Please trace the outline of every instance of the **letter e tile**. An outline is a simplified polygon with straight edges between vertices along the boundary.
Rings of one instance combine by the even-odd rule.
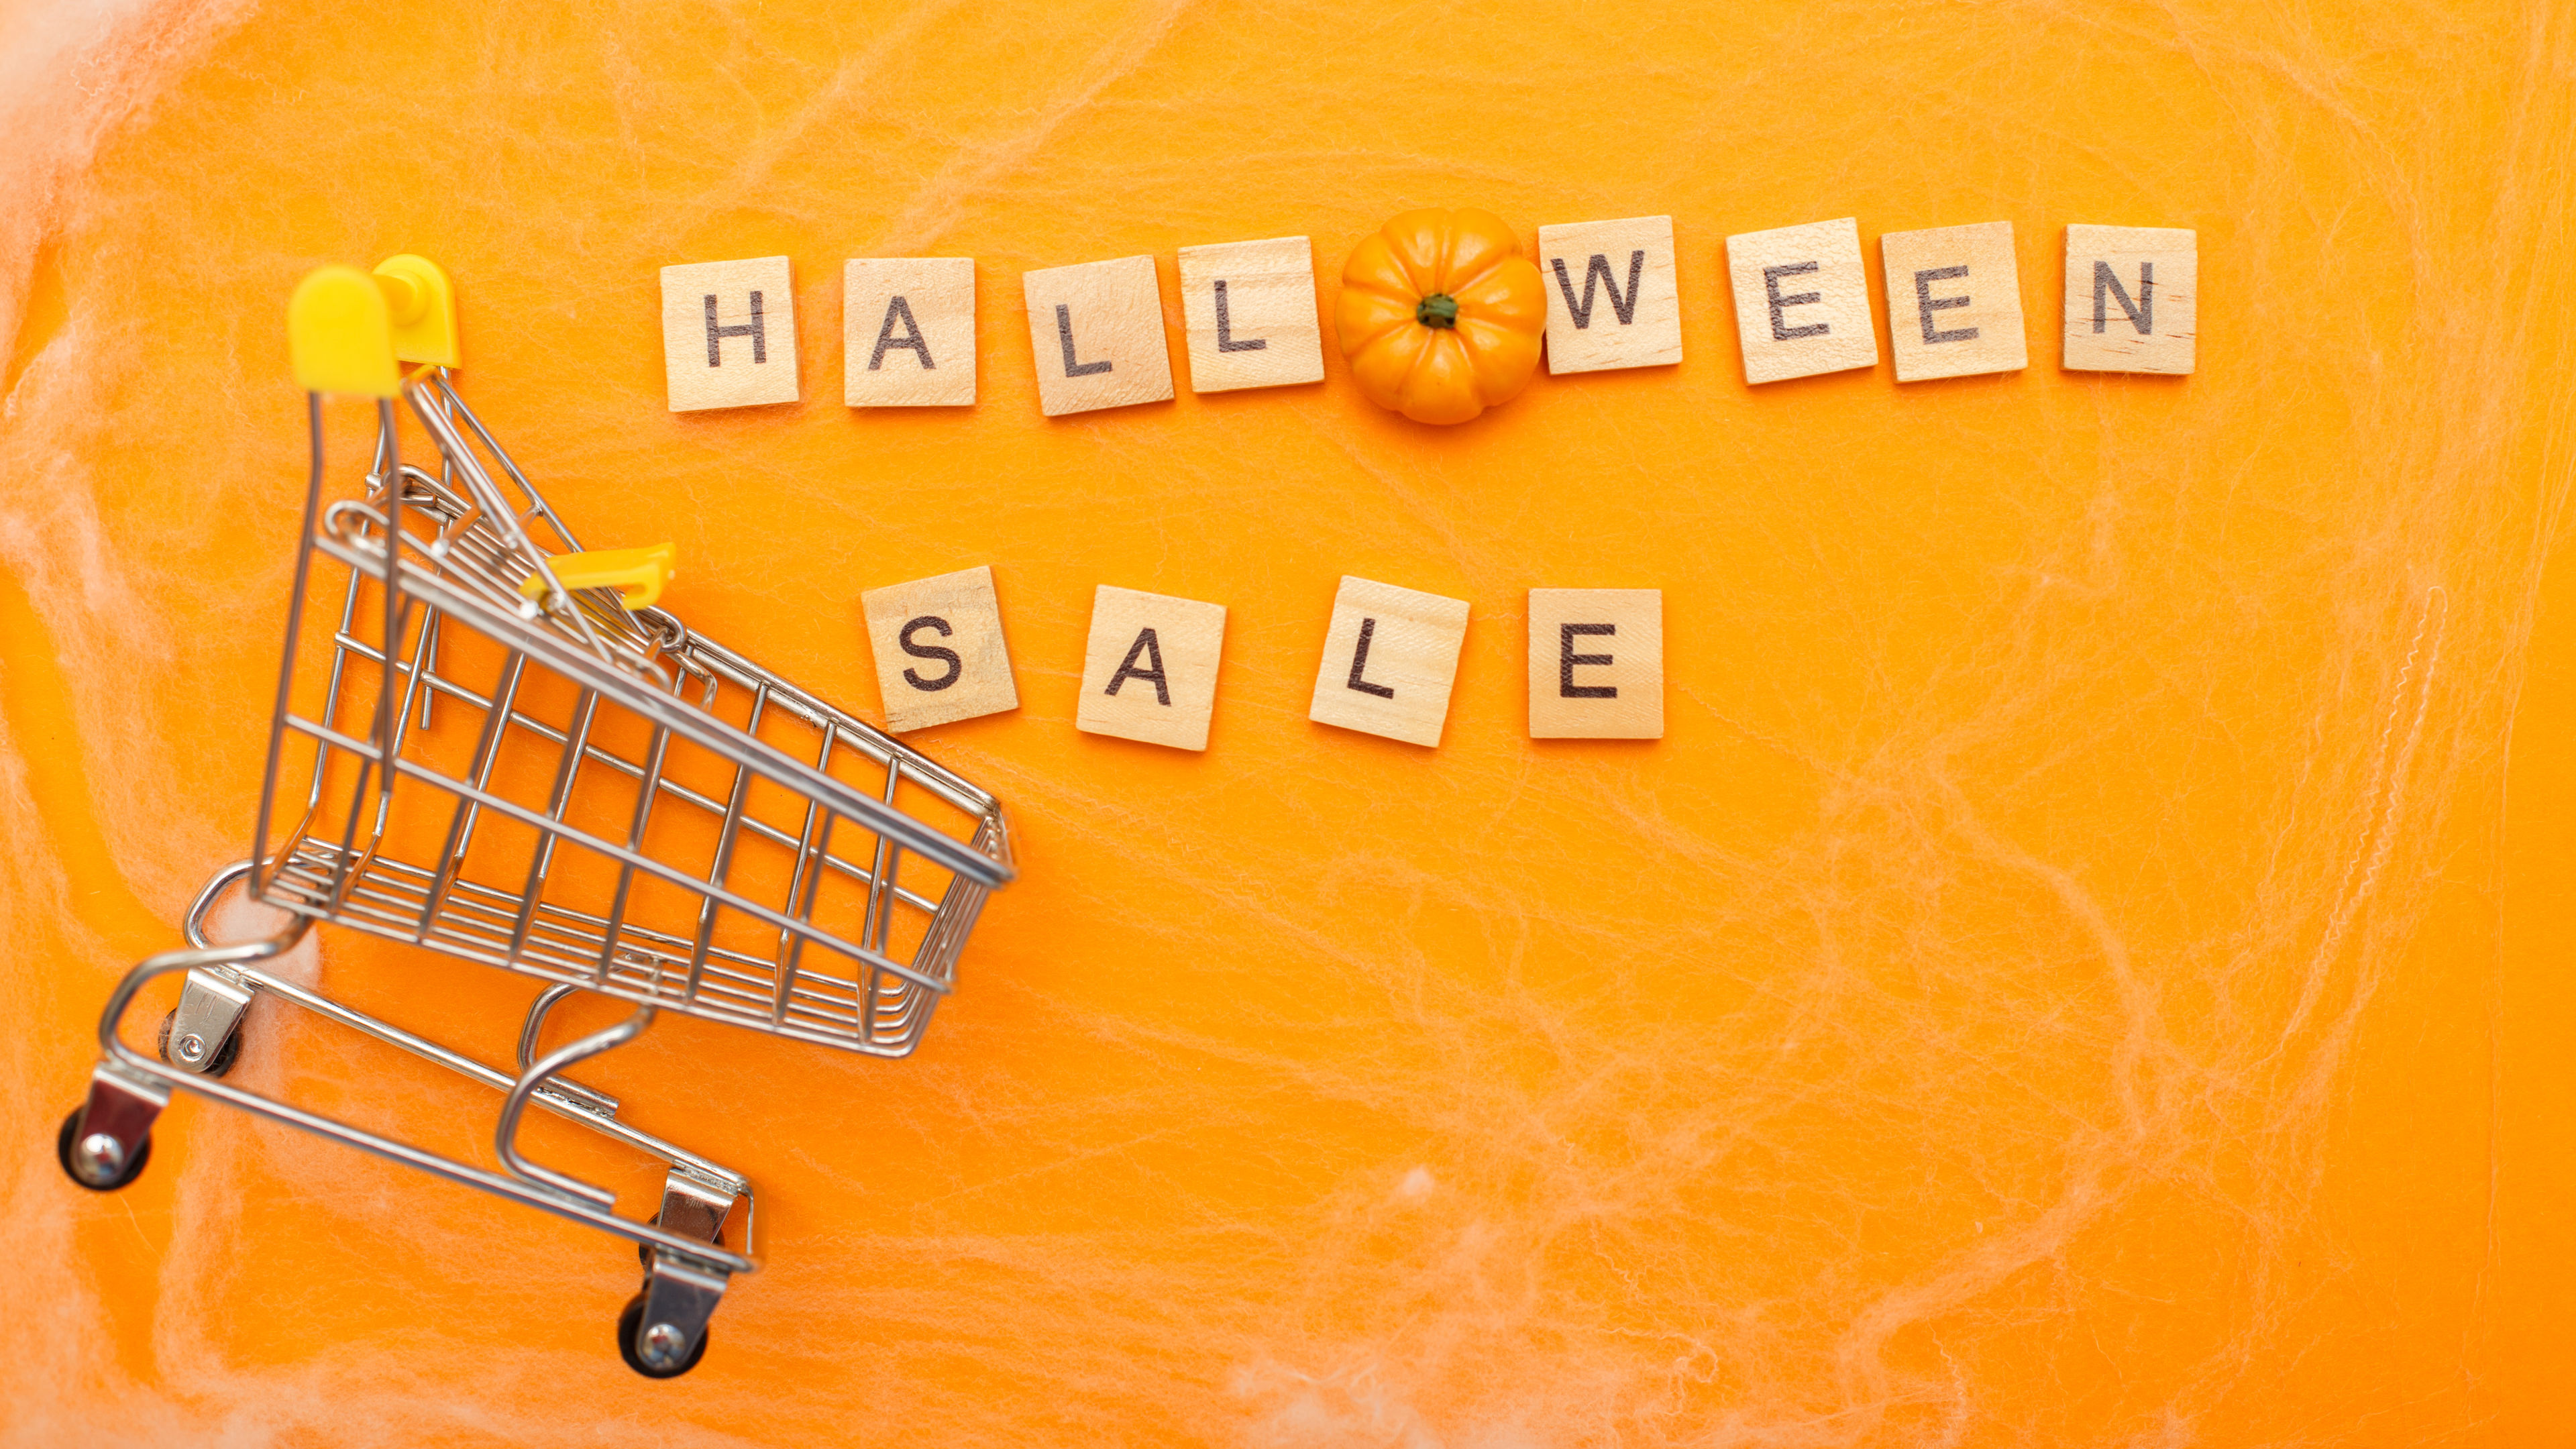
[[[2014,371],[2027,367],[2027,350],[2011,222],[1993,222],[1882,235],[1882,248],[1890,310],[1891,345],[1898,382]]]
[[[1879,359],[1856,220],[1846,218],[1729,236],[1726,243],[1746,380],[1755,384],[1874,366]]]
[[[1663,735],[1663,657],[1661,591],[1653,589],[1544,589],[1531,589],[1528,596],[1529,734],[1534,738],[1658,739]]]

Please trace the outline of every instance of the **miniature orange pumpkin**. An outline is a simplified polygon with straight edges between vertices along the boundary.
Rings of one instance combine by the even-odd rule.
[[[1520,254],[1516,236],[1501,219],[1478,209],[1423,209],[1397,215],[1354,249],[1345,265],[1336,314],[1337,337],[1356,381],[1371,400],[1420,423],[1462,423],[1518,394],[1536,370],[1547,315],[1540,271]]]

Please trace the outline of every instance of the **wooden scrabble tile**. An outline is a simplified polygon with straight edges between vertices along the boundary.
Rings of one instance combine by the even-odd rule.
[[[1992,222],[1883,235],[1882,248],[1890,306],[1891,347],[1899,382],[2021,370],[2028,363],[2011,222]]]
[[[969,258],[894,258],[845,261],[844,312],[845,402],[851,406],[965,406],[976,402],[976,336],[974,262]]]
[[[1018,702],[990,567],[981,567],[863,592],[862,606],[891,731],[903,732],[1017,708]]]
[[[1731,236],[1726,242],[1746,379],[1752,385],[1876,365],[1878,352],[1856,219],[1844,218]]]
[[[1543,226],[1538,229],[1538,262],[1548,294],[1546,353],[1551,375],[1674,364],[1683,358],[1671,217],[1653,217]]]
[[[1347,576],[1341,579],[1308,716],[1318,722],[1426,746],[1439,744],[1470,609],[1467,602]]]
[[[1529,732],[1532,738],[1660,739],[1664,732],[1661,592],[1654,589],[1531,589],[1528,602]]]
[[[2065,319],[2063,367],[2070,370],[2189,374],[2195,367],[2197,254],[2195,231],[2188,229],[2070,225],[2067,229]]]
[[[1024,291],[1043,412],[1050,417],[1170,399],[1174,396],[1154,262],[1148,255],[1024,272]]]
[[[1183,247],[1178,254],[1192,388],[1197,393],[1319,382],[1324,376],[1320,315],[1309,238],[1301,237]]]
[[[799,398],[797,351],[789,257],[777,257],[668,266],[661,270],[664,338],[669,408],[674,412],[792,402]]]
[[[1226,614],[1223,606],[1103,585],[1097,588],[1076,721],[1079,730],[1194,751],[1206,749]]]

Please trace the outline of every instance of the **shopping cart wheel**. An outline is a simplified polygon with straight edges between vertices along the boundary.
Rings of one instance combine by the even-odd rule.
[[[123,1162],[112,1179],[92,1181],[75,1168],[76,1137],[86,1110],[86,1105],[74,1108],[63,1122],[57,1137],[58,1161],[66,1175],[77,1185],[93,1191],[105,1192],[120,1189],[136,1179],[148,1163],[151,1152],[151,1140],[148,1135],[142,1138],[130,1160]],[[640,1313],[641,1301],[639,1297],[635,1310]]]
[[[641,1355],[637,1342],[648,1295],[639,1291],[628,1303],[620,1316],[618,1326],[618,1348],[627,1365],[641,1376],[657,1379],[668,1379],[686,1373],[698,1363],[706,1349],[708,1331],[701,1330],[697,1343],[685,1359],[674,1366],[656,1368],[649,1365]]]
[[[207,1066],[199,1074],[207,1077],[220,1078],[228,1074],[238,1060],[242,1047],[242,1033],[237,1028],[227,1036]],[[174,1061],[171,1055],[171,1037],[177,1013],[175,1008],[164,1016],[159,1026],[156,1047],[157,1053],[163,1061],[183,1066],[187,1064]]]

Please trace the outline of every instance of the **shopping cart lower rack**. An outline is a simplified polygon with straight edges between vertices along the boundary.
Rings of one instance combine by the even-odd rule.
[[[616,1099],[563,1078],[566,1067],[633,1039],[664,1009],[870,1056],[903,1056],[918,1043],[989,893],[1013,877],[1005,817],[993,797],[865,723],[692,631],[655,603],[671,568],[668,546],[587,554],[452,386],[455,313],[445,277],[424,259],[397,256],[373,272],[324,267],[300,285],[289,313],[298,379],[309,391],[312,464],[251,859],[217,873],[187,912],[188,948],[147,959],[110,996],[87,1100],[63,1122],[57,1153],[74,1182],[103,1191],[131,1182],[148,1161],[152,1123],[179,1088],[636,1241],[649,1271],[618,1323],[619,1350],[641,1374],[684,1373],[704,1352],[707,1322],[730,1275],[752,1270],[752,1186],[740,1173],[629,1126]],[[247,1006],[263,993],[400,1047],[501,1092],[493,1168],[464,1163],[226,1083]],[[366,933],[507,970],[547,983],[524,1015],[515,1070],[494,1068],[323,995],[270,969],[315,921]],[[615,1214],[613,1193],[526,1159],[515,1138],[530,1103],[668,1164],[659,1210],[642,1221]],[[378,435],[361,496],[325,501],[324,394],[375,397]],[[235,883],[291,917],[274,938],[218,947],[205,934],[208,908]],[[546,1052],[540,1034],[554,1006],[583,990],[634,1004],[624,1022]],[[143,985],[184,972],[156,1059],[124,1043],[119,1027]],[[397,402],[428,437],[434,470],[403,463]]]

